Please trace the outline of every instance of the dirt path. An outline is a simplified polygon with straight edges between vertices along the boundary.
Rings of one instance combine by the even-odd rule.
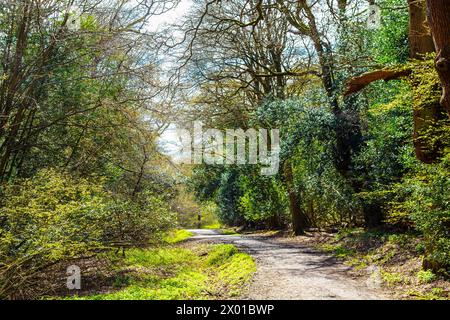
[[[254,257],[258,270],[249,288],[241,299],[262,300],[270,299],[281,300],[308,300],[315,299],[337,300],[356,299],[360,300],[381,299],[386,299],[381,292],[372,288],[373,282],[368,276],[367,281],[351,278],[348,272],[349,268],[330,256],[307,247],[280,243],[262,237],[223,235],[214,230],[189,230],[195,234],[193,241],[217,243],[228,243],[233,244]]]

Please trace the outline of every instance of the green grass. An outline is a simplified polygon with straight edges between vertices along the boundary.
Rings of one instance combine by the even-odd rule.
[[[238,252],[237,248],[233,245],[225,244],[221,244],[223,245],[219,245],[215,246],[214,250],[211,251],[206,260],[206,264],[210,266],[216,265],[220,265],[222,264],[231,257]]]
[[[222,234],[227,235],[239,235],[239,233],[234,230],[235,229],[225,227],[219,223],[215,223],[213,224],[202,226],[202,229],[208,229],[215,230],[219,230]]]
[[[156,249],[149,249],[145,250],[139,249],[133,249],[128,251],[124,263],[129,266],[138,266],[150,268],[153,267],[166,267],[179,268],[187,265],[191,265],[192,263],[197,257],[192,251],[186,249],[180,248],[160,248]]]
[[[191,249],[170,247],[155,249],[135,249],[127,251],[126,257],[122,262],[121,269],[132,270],[128,274],[117,276],[112,285],[111,291],[117,290],[106,294],[96,294],[82,297],[74,296],[66,299],[83,300],[193,300],[213,299],[220,296],[237,297],[240,293],[242,288],[251,278],[256,269],[255,261],[248,255],[240,252],[232,245],[203,245]]]
[[[348,249],[341,245],[325,244],[323,245],[321,245],[320,248],[326,252],[330,252],[331,253],[335,256],[341,258],[346,258],[351,257],[355,254],[354,250]]]
[[[256,271],[256,266],[253,260],[249,255],[242,253],[234,253],[230,259],[225,260],[223,264],[219,266],[218,280],[226,286],[231,297],[237,297],[241,292],[243,284],[247,283],[251,280],[252,276]]]
[[[219,223],[215,223],[213,224],[202,226],[202,229],[219,229],[221,228],[221,224]]]
[[[411,297],[413,297],[419,300],[448,300],[448,297],[446,292],[443,288],[435,287],[437,288],[432,288],[431,290],[426,292],[422,292],[415,290],[410,290],[406,293]]]
[[[199,300],[207,298],[204,293],[207,288],[207,282],[208,276],[202,273],[193,271],[186,271],[180,273],[173,277],[167,279],[163,279],[153,276],[144,277],[138,280],[134,280],[132,284],[116,292],[106,294],[102,294],[76,298],[74,299],[91,300],[184,300]]]
[[[221,231],[220,232],[225,235],[238,235],[240,234],[233,229],[223,228],[219,230]]]
[[[193,233],[186,230],[175,230],[177,231],[172,231],[167,234],[164,238],[163,240],[167,243],[170,244],[175,244],[184,241],[193,236]]]
[[[203,226],[202,225],[202,229],[218,230],[221,233],[225,235],[230,235],[232,236],[240,234],[234,230],[235,229],[225,227],[218,222],[216,223],[211,224]]]
[[[429,283],[434,281],[435,279],[436,281],[436,276],[432,271],[428,270],[421,270],[417,273],[417,277],[420,283]]]
[[[383,282],[389,286],[392,286],[396,284],[403,283],[406,281],[402,275],[402,274],[394,272],[387,272],[383,270],[381,270],[381,273]]]

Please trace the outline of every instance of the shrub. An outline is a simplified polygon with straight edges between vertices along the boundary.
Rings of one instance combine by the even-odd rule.
[[[75,179],[66,174],[62,174],[52,170],[43,170],[32,179],[27,179],[3,187],[3,200],[0,212],[0,297],[4,297],[20,287],[23,292],[32,287],[34,275],[48,266],[58,261],[80,255],[101,246],[103,231],[100,227],[101,221],[106,219],[106,204],[104,200],[106,195],[102,188],[101,183],[94,183],[85,179]]]
[[[279,227],[285,219],[287,221],[287,207],[286,190],[274,177],[261,177],[255,174],[251,175],[242,176],[240,180],[240,188],[245,191],[240,199],[240,207],[246,220],[258,223],[264,223],[267,228]]]
[[[176,214],[170,211],[167,203],[158,197],[149,192],[144,192],[133,199],[110,197],[108,202],[107,209],[109,213],[108,219],[104,220],[102,229],[105,230],[103,241],[107,246],[123,248],[148,245],[151,240],[161,240],[164,232],[174,227],[176,220]]]
[[[416,229],[423,233],[424,241],[424,247],[425,251],[424,266],[425,269],[430,269],[438,273],[448,274],[450,267],[450,167],[450,154],[448,154],[441,163],[431,166],[425,165],[421,165],[419,169],[405,178],[402,183],[396,185],[395,192],[397,195],[397,201],[392,204],[391,212],[398,216],[402,216],[406,217],[412,221]]]
[[[75,178],[67,174],[50,169],[41,171],[31,179],[18,180],[14,183],[3,186],[3,195],[0,210],[0,298],[14,298],[20,288],[20,299],[25,295],[40,295],[36,290],[48,290],[35,284],[35,276],[53,264],[73,258],[77,258],[87,254],[114,247],[127,247],[148,244],[148,241],[174,225],[175,217],[169,210],[165,202],[149,193],[143,192],[132,199],[115,196],[105,191],[102,180],[95,181],[88,179]]]
[[[424,283],[428,283],[434,281],[436,278],[436,276],[432,271],[428,270],[422,270],[417,273],[417,277],[420,282]]]

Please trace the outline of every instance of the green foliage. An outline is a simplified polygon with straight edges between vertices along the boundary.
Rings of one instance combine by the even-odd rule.
[[[339,173],[336,167],[336,135],[337,121],[329,108],[324,102],[310,96],[314,96],[314,90],[299,98],[282,101],[275,101],[262,105],[256,112],[257,118],[263,123],[270,123],[281,130],[282,136],[281,155],[282,161],[289,158],[293,166],[294,182],[300,204],[312,224],[316,226],[353,222],[360,215],[357,200],[352,193],[352,188],[348,180]],[[287,205],[286,188],[283,184],[283,178],[281,174],[275,189],[266,187],[267,191],[272,193],[271,197],[265,195],[265,202],[272,197],[277,196],[279,200],[285,202],[284,211]],[[280,214],[279,211],[272,210],[272,214]],[[254,205],[260,210],[258,201]],[[265,192],[263,189],[258,192]],[[274,201],[274,206],[278,204]],[[255,180],[252,176],[251,181]]]
[[[220,245],[216,246],[214,251],[210,253],[206,261],[207,265],[217,265],[221,264],[232,256],[237,253],[237,249],[236,247],[232,245],[224,244],[225,245]]]
[[[424,283],[428,283],[433,281],[436,279],[436,275],[430,270],[422,270],[417,273],[417,278],[420,282]]]
[[[85,297],[72,297],[73,300],[197,300],[204,299],[204,292],[207,288],[207,276],[204,274],[192,271],[193,272],[185,272],[166,280],[162,280],[152,277],[147,277],[136,283],[116,292],[102,295],[96,295]]]
[[[238,225],[244,221],[240,207],[241,189],[239,183],[239,171],[235,168],[231,167],[199,166],[193,170],[193,174],[190,178],[188,184],[190,190],[194,193],[197,200],[202,202],[202,214],[205,213],[206,220],[205,223],[213,225],[217,223],[216,219],[221,223],[228,225]]]
[[[383,190],[382,188],[398,180],[398,177],[405,173],[409,162],[413,162],[413,145],[411,139],[413,128],[411,121],[412,115],[412,108],[410,87],[404,84],[397,86],[388,92],[395,96],[387,99],[382,98],[377,102],[373,103],[370,107],[367,114],[367,126],[365,134],[365,145],[359,154],[355,156],[355,165],[357,169],[361,174],[360,179],[368,190]],[[378,90],[385,89],[384,87]]]
[[[180,248],[159,248],[155,249],[135,249],[127,250],[125,260],[125,264],[129,266],[141,266],[149,268],[167,267],[168,268],[182,269],[186,266],[190,265],[191,261],[195,261],[197,258],[195,254],[189,250],[184,249]]]
[[[228,297],[238,296],[244,285],[249,281],[256,270],[255,264],[252,258],[246,254],[239,252],[233,245],[216,245],[191,249],[177,248],[167,248],[147,250],[137,249],[127,251],[127,256],[124,262],[128,269],[138,271],[128,275],[125,281],[119,281],[122,288],[117,291],[106,294],[100,294],[82,297],[74,296],[66,299],[101,300],[194,300],[210,299],[223,294],[225,292]]]
[[[218,278],[221,284],[226,286],[229,293],[231,297],[238,297],[244,285],[248,283],[251,279],[253,275],[256,271],[256,265],[252,258],[248,255],[243,253],[235,253],[219,267]]]
[[[218,216],[220,221],[227,225],[240,225],[243,221],[240,205],[240,199],[242,195],[242,191],[239,182],[239,175],[238,171],[234,169],[229,169],[231,170],[226,170],[222,173],[220,181],[220,186],[217,191],[216,201],[217,201],[219,207],[219,211]]]
[[[268,97],[249,117],[249,124],[255,127],[259,126],[280,129],[282,134],[282,161],[289,160],[293,164],[295,191],[301,207],[313,225],[318,226],[337,224],[359,224],[366,211],[381,211],[383,203],[390,200],[388,186],[398,180],[411,160],[412,143],[411,104],[410,88],[405,84],[389,84],[378,85],[375,97],[370,100],[358,97],[344,99],[342,106],[343,114],[339,118],[331,110],[324,91],[313,85],[298,89],[297,97],[278,102]],[[227,168],[220,176],[215,169],[203,173],[198,181],[203,182],[196,189],[201,197],[214,195],[221,209],[222,220],[231,224],[242,223],[265,226],[283,225],[289,222],[286,186],[282,174],[272,179],[259,178],[250,170],[240,170],[238,179],[233,175],[232,181],[227,180],[232,176]],[[389,7],[400,6],[400,1],[382,1],[383,13],[383,25],[380,30],[371,32],[370,41],[375,59],[383,63],[404,63],[408,54],[407,38],[408,24],[408,10],[390,10]],[[338,63],[347,64],[352,57],[359,59],[363,51],[360,47],[369,45],[364,41],[356,45],[354,36],[364,39],[363,35],[367,34],[360,25],[348,23],[339,30],[338,50],[345,52],[345,56],[336,58]],[[338,140],[348,147],[352,159],[347,172],[343,173],[339,166],[344,151],[337,147]],[[336,70],[337,86],[343,85],[351,73]],[[224,185],[234,192],[224,192]],[[369,112],[363,113],[372,102]],[[240,206],[235,208],[238,197]],[[392,102],[392,95],[397,98]]]
[[[167,159],[157,153],[156,135],[148,120],[157,121],[146,108],[152,103],[148,100],[150,75],[153,69],[147,47],[143,48],[135,36],[141,26],[131,23],[126,31],[115,29],[119,25],[127,25],[145,14],[144,5],[135,4],[132,16],[123,12],[130,9],[129,5],[116,7],[113,1],[99,19],[98,2],[84,11],[81,18],[81,30],[70,30],[63,24],[62,13],[67,11],[67,4],[55,0],[52,4],[39,2],[2,3],[0,10],[0,25],[3,33],[0,38],[1,58],[4,62],[0,67],[0,95],[9,98],[0,100],[1,118],[0,141],[0,180],[1,184],[0,213],[0,297],[31,298],[47,289],[33,282],[35,273],[45,272],[48,266],[87,254],[95,254],[102,250],[148,245],[149,241],[158,240],[163,232],[174,227],[175,219],[169,204],[174,192],[174,182],[164,169]],[[114,23],[107,22],[108,10],[114,10]]]
[[[419,291],[415,290],[410,290],[408,291],[408,295],[415,298],[419,300],[448,300],[448,296],[447,291],[442,288],[436,287],[438,288],[432,288],[430,291],[424,292]]]
[[[422,118],[420,122],[416,121],[416,140],[422,144],[423,146],[421,151],[427,153],[436,153],[438,158],[443,156],[446,148],[450,148],[450,120],[446,111],[440,104],[440,100],[442,92],[440,80],[435,68],[435,55],[434,53],[424,57],[424,61],[413,61],[409,63],[412,73],[409,80],[413,89],[413,104],[415,112]]]
[[[86,252],[100,247],[103,243],[104,231],[101,227],[102,223],[108,219],[107,205],[105,201],[105,193],[102,188],[102,184],[83,179],[75,179],[66,174],[60,174],[53,170],[40,171],[33,179],[27,179],[3,186],[3,197],[0,215],[0,296],[4,297],[15,289],[24,287],[36,272],[58,260],[74,257]]]
[[[105,236],[104,241],[114,247],[123,247],[144,246],[149,244],[150,240],[156,240],[160,238],[162,233],[173,228],[176,221],[176,214],[171,211],[167,203],[159,196],[154,195],[151,191],[145,191],[130,199],[119,197],[110,197],[107,208],[109,213],[109,217],[104,223]]]
[[[401,274],[397,273],[392,273],[382,270],[381,273],[382,278],[385,283],[389,286],[392,286],[396,284],[402,283],[404,280]]]
[[[187,79],[195,80],[196,97],[189,102],[195,112],[186,117],[204,120],[216,128],[248,127],[281,129],[281,171],[273,177],[261,177],[258,166],[196,166],[187,184],[200,204],[195,203],[192,195],[177,185],[185,182],[166,168],[167,158],[158,154],[157,135],[168,121],[166,100],[152,91],[162,92],[157,67],[164,64],[148,52],[152,37],[138,35],[147,17],[136,19],[148,10],[141,2],[131,15],[123,13],[130,7],[120,5],[111,24],[98,19],[94,3],[92,12],[83,14],[80,33],[62,28],[62,2],[41,10],[42,2],[32,2],[29,17],[23,16],[25,2],[0,7],[0,50],[4,63],[0,65],[0,179],[2,186],[0,201],[0,297],[12,297],[34,286],[33,275],[52,264],[102,250],[144,247],[162,240],[173,245],[192,235],[183,229],[166,234],[174,228],[177,220],[184,227],[196,227],[201,213],[203,227],[217,228],[221,225],[273,228],[289,226],[292,194],[312,227],[372,225],[371,220],[412,230],[423,235],[423,241],[415,246],[416,252],[424,255],[424,267],[438,274],[448,274],[450,266],[450,191],[450,121],[445,113],[434,114],[441,94],[440,80],[435,70],[434,56],[424,57],[424,61],[408,61],[408,13],[406,0],[380,0],[376,3],[382,8],[382,25],[377,30],[368,30],[360,14],[351,14],[364,6],[348,2],[345,16],[328,11],[329,7],[318,1],[312,15],[320,10],[326,25],[318,24],[318,38],[304,30],[305,40],[292,33],[284,14],[275,8],[256,24],[236,37],[236,28],[215,28],[197,37],[191,47],[194,68],[187,62]],[[223,283],[237,292],[239,283],[247,281],[254,267],[250,258],[230,246],[217,246],[203,258],[179,249],[129,250],[125,263],[130,267],[174,269],[170,277],[162,278],[155,274],[118,278],[116,285],[125,289],[99,298],[158,298],[170,299],[205,298],[208,282]],[[406,81],[375,82],[360,94],[346,97],[341,94],[348,79],[380,65],[411,69],[412,73]],[[409,235],[388,235],[375,233],[361,233],[354,241],[383,242],[398,249],[408,247]],[[438,159],[428,166],[415,159],[413,142],[421,142],[425,152],[436,152]],[[353,251],[340,244],[324,248],[341,257],[353,257]],[[385,273],[385,280],[393,285],[402,281],[396,273]],[[281,66],[299,76],[273,75]],[[209,16],[201,27],[208,31],[217,17]],[[283,170],[283,163],[292,166],[293,182]],[[227,2],[217,14],[225,14],[235,3]],[[377,262],[390,260],[395,253],[393,249]],[[429,270],[417,276],[427,280]],[[326,71],[330,72],[330,84],[326,83]],[[310,51],[310,39],[316,44]],[[208,272],[215,273],[213,281]]]
[[[404,221],[411,221],[418,230],[423,232],[426,256],[426,265],[436,272],[441,272],[448,273],[450,266],[450,235],[449,231],[450,217],[450,172],[450,153],[448,153],[441,163],[434,165],[421,165],[414,171],[403,179],[402,183],[395,185],[394,191],[397,201],[392,202],[390,216],[397,222],[400,216]]]
[[[221,228],[220,231],[221,234],[226,235],[239,235],[239,233],[235,230],[231,228]]]
[[[184,241],[193,236],[193,233],[186,230],[174,230],[176,231],[171,231],[164,237],[164,241],[168,243],[169,244],[175,244]]]
[[[205,225],[201,227],[204,229],[209,229],[216,230],[221,228],[221,224],[219,223],[213,223],[215,224]]]
[[[203,203],[202,202],[201,208],[202,224],[202,228],[207,229],[220,229],[221,226],[219,221],[218,220],[218,207],[216,203],[212,201],[207,201]]]
[[[372,51],[378,63],[385,64],[405,63],[409,56],[409,44],[408,37],[409,19],[407,6],[404,0],[381,0],[376,3],[382,8],[382,22],[381,27],[372,33]]]
[[[160,199],[144,193],[134,202],[120,200],[104,190],[103,180],[96,179],[74,178],[68,174],[49,169],[40,171],[31,179],[18,180],[13,184],[3,185],[3,198],[0,210],[0,296],[4,297],[12,294],[17,290],[25,290],[27,286],[32,286],[34,277],[36,273],[57,262],[112,247],[122,247],[145,244],[151,239],[155,239],[159,233],[173,226],[174,218]]]
[[[410,67],[412,71],[412,75],[410,76],[410,80],[415,87],[413,98],[414,98],[414,106],[425,106],[434,104],[439,98],[441,94],[440,82],[439,77],[435,69],[435,53],[427,55],[428,56],[424,57],[424,61],[413,61],[409,63],[409,67]]]
[[[192,177],[189,179],[188,184],[191,191],[195,194],[196,198],[200,201],[206,201],[215,200],[215,196],[217,191],[220,186],[221,178],[221,171],[217,168],[213,166],[197,166],[193,171]]]
[[[329,252],[333,254],[335,256],[339,258],[346,258],[351,256],[354,255],[354,251],[345,247],[341,245],[336,245],[326,244],[321,246],[321,249],[327,252]]]
[[[42,253],[50,259],[58,259],[64,256],[73,254],[80,250],[84,250],[87,243],[100,245],[102,238],[102,232],[98,228],[99,222],[106,218],[105,194],[102,188],[102,184],[83,179],[75,179],[66,174],[60,174],[53,170],[45,170],[40,172],[32,179],[26,179],[11,185],[5,185],[3,191],[4,197],[0,213],[2,223],[1,252],[7,256],[14,257],[20,257]]]
[[[262,177],[258,174],[249,174],[241,176],[240,183],[240,188],[245,191],[240,200],[240,207],[246,220],[258,223],[262,222],[269,227],[275,227],[279,226],[282,220],[286,220],[287,206],[286,191],[282,184],[276,179],[272,177]]]
[[[74,296],[69,299],[100,300],[167,300],[190,299],[201,299],[204,295],[207,288],[207,283],[208,275],[204,273],[200,270],[201,262],[198,256],[188,249],[174,248],[161,248],[159,249],[134,249],[126,251],[126,258],[119,265],[123,263],[128,269],[135,270],[139,270],[135,273],[127,274],[127,280],[118,291],[107,294],[101,294],[84,297],[80,297]]]

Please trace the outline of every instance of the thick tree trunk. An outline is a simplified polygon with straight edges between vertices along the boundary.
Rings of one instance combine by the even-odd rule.
[[[423,55],[434,52],[435,50],[433,41],[427,21],[426,14],[426,5],[425,0],[420,1],[416,0],[408,0],[409,6],[409,16],[410,20],[409,25],[410,57],[414,59],[422,59]]]
[[[439,157],[440,153],[439,146],[430,144],[430,139],[424,138],[433,130],[433,126],[442,119],[443,109],[436,100],[436,104],[432,102],[425,105],[413,105],[414,129],[414,142],[416,157],[424,163],[434,163]],[[409,4],[409,14],[410,18],[409,29],[410,55],[411,58],[420,60],[424,59],[425,55],[434,52],[435,48],[426,15],[426,4],[425,0],[408,0]],[[413,90],[417,90],[415,85]]]
[[[382,207],[379,203],[376,203],[365,201],[363,207],[363,212],[365,224],[368,229],[374,228],[378,227],[383,224],[384,217]]]
[[[299,235],[304,234],[305,229],[308,225],[308,220],[305,214],[301,208],[299,202],[297,198],[297,194],[295,190],[293,175],[292,169],[292,165],[287,161],[284,166],[284,174],[287,186],[290,205],[290,211],[292,219],[292,227],[294,235]]]
[[[446,110],[450,118],[450,0],[426,0],[428,19],[432,34],[437,53],[436,62],[436,68],[440,78],[443,90],[443,94],[441,100],[441,104]]]
[[[422,162],[428,164],[435,163],[440,157],[442,153],[442,144],[438,142],[433,142],[430,136],[432,132],[436,131],[438,123],[445,118],[445,112],[439,102],[440,101],[430,102],[424,105],[413,105],[414,131],[414,146],[416,157]]]

